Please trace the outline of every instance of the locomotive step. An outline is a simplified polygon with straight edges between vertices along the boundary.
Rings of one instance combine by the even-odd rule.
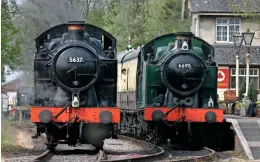
[[[34,139],[35,139],[39,137],[37,134],[32,136],[30,137]]]
[[[225,117],[227,122],[233,123],[232,124],[233,126],[236,134],[239,139],[244,150],[250,161],[251,160],[259,160],[260,158],[260,120],[259,118],[243,117],[234,116],[230,115],[226,115]]]

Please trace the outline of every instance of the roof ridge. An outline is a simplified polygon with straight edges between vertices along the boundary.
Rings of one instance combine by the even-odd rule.
[[[190,0],[190,12],[193,13],[207,12],[210,13],[235,13],[235,11],[230,7],[230,0]],[[235,3],[243,9],[244,4],[245,0],[234,0],[235,2],[233,3]],[[256,13],[260,12],[260,7],[256,7],[258,8],[252,8],[251,12],[255,12]],[[256,2],[260,4],[260,1],[256,1]],[[241,12],[243,12],[242,10]]]

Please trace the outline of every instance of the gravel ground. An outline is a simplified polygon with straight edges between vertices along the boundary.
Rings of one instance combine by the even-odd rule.
[[[67,162],[71,161],[78,162],[88,162],[95,161],[97,156],[96,152],[94,151],[95,149],[96,148],[91,145],[82,145],[75,147],[70,147],[65,144],[61,144],[56,147],[56,154],[51,158],[50,162]],[[36,139],[33,139],[34,149],[28,150],[30,149],[26,149],[23,151],[19,150],[18,152],[14,153],[9,153],[7,157],[6,155],[5,162],[30,162],[42,153],[43,153],[46,148],[45,144],[46,140],[44,136],[42,136]],[[114,152],[139,152],[144,149],[150,147],[143,145],[145,144],[137,144],[137,143],[130,140],[120,139],[106,139],[105,142],[104,146],[104,150],[108,150]],[[124,155],[107,155],[107,156],[109,160],[112,160],[129,157],[128,158],[135,156],[136,157],[141,155],[130,154],[126,154]]]
[[[143,155],[137,154],[142,151],[152,149],[151,145],[144,144],[144,142],[138,142],[128,139],[122,138],[117,139],[106,139],[105,141],[104,150],[106,151],[122,153],[123,152],[128,152],[127,154],[121,155],[112,155],[108,152],[107,156],[109,160],[114,160],[124,158],[131,158],[135,157],[136,158]],[[76,162],[90,162],[95,161],[97,155],[92,152],[87,152],[95,149],[90,145],[82,145],[75,148],[74,147],[70,147],[66,145],[57,145],[58,154],[53,156],[50,162],[67,162],[71,161]],[[34,148],[32,149],[20,147],[9,148],[6,150],[2,150],[4,153],[5,162],[30,162],[43,152],[46,148],[45,144],[46,140],[44,134],[38,138],[30,141],[34,144]],[[205,155],[209,153],[206,150],[202,151],[183,151],[177,150],[175,151],[167,151],[163,158],[156,160],[159,161],[164,161],[180,159]],[[216,161],[231,162],[246,162],[250,160],[243,159],[237,155],[236,155],[231,151],[227,152],[216,152]],[[33,133],[30,128],[20,128],[25,132],[31,136]],[[148,161],[153,161],[152,159]]]
[[[142,157],[142,155],[138,154],[126,154],[124,155],[109,155],[107,156],[109,160],[126,159],[127,158],[135,158]]]
[[[60,161],[65,162],[94,162],[96,160],[96,156],[84,155],[77,155],[63,156],[59,156],[55,155],[57,156],[52,157],[52,159],[48,161],[51,162],[62,162]]]
[[[85,162],[90,161],[88,162],[95,161],[96,157],[96,154],[93,152],[88,152],[91,151],[93,147],[87,145],[83,145],[78,147],[73,148],[66,145],[58,145],[56,151],[57,149],[57,154],[53,155],[53,157],[48,161],[53,162],[72,162],[70,161],[77,162]],[[42,150],[37,152],[39,153],[33,152],[32,152],[31,151],[31,156],[19,154],[18,157],[14,157],[8,158],[7,157],[5,162],[31,162],[39,155],[44,152],[44,149],[40,148],[38,148]],[[33,154],[35,155],[32,156],[32,154]]]
[[[175,160],[180,160],[190,158],[195,158],[201,156],[207,155],[212,152],[210,152],[206,150],[191,151],[185,150],[165,150],[165,154],[159,159],[156,159],[155,162],[159,162],[162,161],[166,162]]]
[[[168,157],[169,155],[169,160],[174,159],[172,158],[177,159],[181,159],[189,157],[196,157],[208,155],[210,152],[206,150],[195,151],[179,150],[175,150],[173,151],[167,152]]]
[[[81,154],[77,155],[65,155],[67,156],[61,155],[55,155],[49,160],[47,161],[52,162],[73,162],[71,161],[76,162],[94,162],[96,160],[96,156],[92,155],[84,155]],[[31,162],[38,156],[24,156],[22,157],[17,157],[6,159],[6,161],[4,162]]]
[[[96,154],[86,154],[86,150],[92,150],[95,148],[90,145],[82,145],[75,148],[64,145],[57,145],[57,155],[55,155],[51,158],[50,162],[71,162],[69,161],[78,162],[91,162],[96,160]],[[156,162],[163,161],[179,160],[184,158],[188,158],[206,155],[209,153],[207,150],[199,151],[174,150],[172,151],[166,151],[165,155],[159,159],[155,160]],[[38,142],[38,149],[36,150],[17,154],[13,154],[14,157],[6,159],[6,162],[30,162],[35,159],[37,155],[41,154],[45,148],[45,146]],[[115,151],[130,150],[134,151],[134,149],[140,150],[143,149],[134,142],[131,146],[131,142],[127,141],[122,141],[122,139],[116,140],[112,139],[108,139],[104,142],[107,149],[110,147]],[[216,161],[231,162],[247,162],[247,160],[239,159],[234,158],[235,154],[234,156],[231,151],[229,152],[216,152],[217,157]],[[130,154],[118,155],[107,155],[109,160],[115,160],[125,158],[135,158],[143,156],[139,154],[129,153]],[[112,146],[118,146],[115,148]],[[152,161],[151,159],[147,161]]]
[[[132,151],[136,152],[146,149],[145,145],[140,144],[127,140],[127,141],[123,139],[106,139],[105,141],[104,148],[105,152],[107,150],[111,151],[122,152],[134,152]]]

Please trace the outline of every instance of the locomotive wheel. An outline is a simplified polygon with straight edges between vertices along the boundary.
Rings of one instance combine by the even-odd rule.
[[[200,137],[191,139],[189,149],[194,150],[199,150],[203,148],[203,141],[200,139],[198,138]]]
[[[118,139],[118,135],[114,134],[116,135],[112,135],[112,139]]]
[[[113,126],[112,131],[112,139],[118,139],[118,136],[117,135],[119,132],[117,128],[118,128],[117,124],[116,126]]]
[[[103,150],[104,142],[102,141],[103,142],[98,142],[94,144],[92,144],[96,149],[97,150]]]
[[[57,145],[57,140],[54,138],[52,134],[48,133],[46,133],[47,135],[47,139],[48,143],[46,143],[47,149],[53,151],[54,151],[54,150],[58,144]]]

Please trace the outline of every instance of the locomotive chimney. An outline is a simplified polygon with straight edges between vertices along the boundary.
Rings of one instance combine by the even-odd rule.
[[[79,40],[83,41],[84,40],[85,26],[85,22],[83,21],[69,21],[68,24],[68,39],[71,40]]]
[[[177,49],[188,50],[192,49],[192,42],[193,34],[190,32],[187,32],[183,33],[176,33],[176,37],[175,48]]]

